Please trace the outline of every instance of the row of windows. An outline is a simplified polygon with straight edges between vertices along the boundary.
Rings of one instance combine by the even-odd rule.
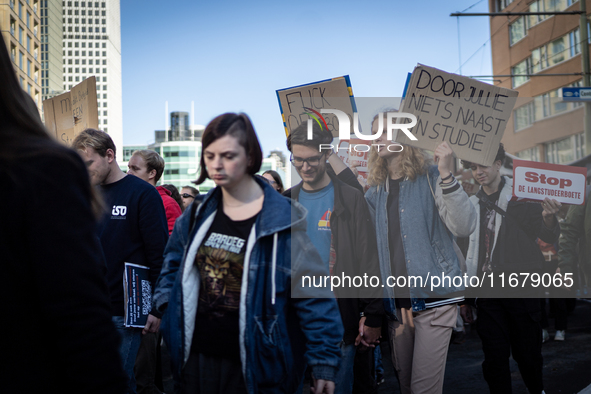
[[[79,68],[71,69],[73,68],[68,68],[67,71],[68,73],[72,73],[74,69],[75,71],[75,73],[79,73],[80,69]],[[107,82],[107,77],[105,76],[102,77],[102,82]],[[82,68],[82,73],[86,73],[86,68]],[[97,82],[100,82],[100,76],[97,77]],[[92,68],[89,68],[89,73],[92,73]],[[66,68],[63,69],[64,75],[66,72]],[[42,76],[43,78],[43,75]]]
[[[71,23],[77,24],[81,23],[82,24],[86,24],[88,20],[88,24],[93,24],[93,19],[89,18],[88,19],[84,18],[78,19],[80,18],[68,18],[67,21],[68,24],[73,24]],[[106,19],[101,19],[100,23],[104,25],[106,24]],[[94,24],[99,24],[99,20],[100,19],[94,19]]]
[[[67,56],[80,56],[80,52],[78,51],[74,51],[73,53],[70,49],[70,51],[67,51]],[[95,51],[94,53],[96,57],[100,56],[100,51]],[[103,50],[102,54],[103,58],[107,56],[107,52]],[[86,56],[87,52],[85,51],[81,51],[81,56]],[[88,51],[88,55],[89,57],[93,56],[93,52],[92,51]],[[64,49],[63,54],[63,56],[66,56],[66,52]]]
[[[78,1],[74,1],[74,7],[80,7],[78,6],[84,7],[88,6],[90,8],[94,7],[93,6],[93,2],[85,2],[83,1],[79,3]],[[64,8],[66,5],[66,3],[68,7],[72,7],[72,1],[63,1],[62,4]],[[101,2],[100,5],[102,8],[106,8],[106,2]],[[94,2],[94,6],[95,8],[99,8],[99,2]]]
[[[63,15],[72,15],[72,11],[71,9],[69,10],[63,9]],[[86,10],[81,10],[80,13],[81,16],[86,16]],[[99,10],[95,10],[94,12],[94,16],[99,16]],[[74,16],[79,15],[79,10],[75,9],[77,10],[74,10]],[[93,14],[92,10],[88,10],[88,16],[92,16]],[[101,16],[106,16],[106,11],[102,10],[104,11],[101,11]]]
[[[526,16],[522,16],[515,20],[509,27],[510,45],[513,45],[526,36],[529,29],[539,23],[553,16],[551,15],[528,15]],[[529,12],[559,12],[563,11],[579,0],[537,0],[529,4]]]
[[[87,47],[85,42],[81,42],[80,45],[83,48]],[[77,48],[79,47],[79,42],[74,42],[74,47]],[[94,46],[95,48],[99,48],[100,43],[98,42],[96,42]],[[88,48],[92,48],[93,47],[93,43],[91,42],[88,43]],[[67,45],[67,47],[71,48],[72,46],[72,42],[68,42]],[[106,44],[104,41],[102,44],[102,48],[106,48]],[[66,42],[63,42],[63,47],[66,47]]]
[[[514,128],[515,132],[519,131],[532,125],[534,122],[580,107],[582,104],[578,102],[567,102],[562,100],[561,93],[561,89],[557,89],[538,96],[536,96],[533,101],[514,110]],[[578,81],[570,86],[581,86],[583,81]]]
[[[71,65],[73,64],[78,65],[80,64],[85,65],[86,63],[86,59],[63,59],[63,64],[66,65],[66,64]],[[98,66],[99,65],[99,61],[98,58],[95,64]],[[103,65],[106,65],[106,59],[103,59]],[[90,58],[89,63],[89,65],[92,65],[91,60]],[[106,73],[106,69],[104,69],[103,73]],[[98,67],[97,70],[99,70]],[[101,71],[96,71],[99,72]]]
[[[538,48],[533,49],[530,56],[511,68],[511,75],[517,75],[512,78],[512,83],[513,89],[528,81],[530,78],[527,74],[537,73],[547,68],[554,66],[579,54],[581,49],[580,46],[580,33],[578,28]],[[589,40],[591,43],[591,35]]]
[[[75,28],[74,26],[74,32],[78,33],[79,32],[86,33],[86,27],[81,27],[76,26]],[[95,27],[94,30],[95,33],[106,33],[106,27],[98,28],[100,27]],[[73,32],[72,27],[70,26],[66,28],[66,26],[63,26],[63,32]],[[88,33],[92,33],[93,32],[93,28],[92,27],[88,27]],[[73,37],[68,37],[71,38]]]
[[[545,161],[548,163],[556,163],[554,164],[568,163],[581,158],[584,157],[585,150],[584,139],[584,134],[583,133],[567,137],[558,141],[550,142],[544,144],[545,148]]]

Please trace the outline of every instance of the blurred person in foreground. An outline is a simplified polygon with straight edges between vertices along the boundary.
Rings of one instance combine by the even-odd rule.
[[[223,393],[294,392],[302,378],[306,361],[311,366],[316,382],[315,393],[332,392],[340,357],[338,344],[342,337],[342,330],[336,302],[328,288],[301,288],[301,275],[329,275],[305,232],[305,210],[298,204],[281,196],[272,187],[256,177],[262,161],[262,151],[250,119],[244,114],[226,113],[215,118],[207,125],[202,138],[203,147],[198,185],[210,178],[218,185],[206,195],[199,210],[188,208],[179,220],[165,251],[165,262],[154,296],[154,309],[164,314],[162,331],[173,361],[175,378],[180,384],[181,393]]]
[[[96,233],[96,220],[91,206],[93,197],[87,171],[80,157],[74,152],[51,139],[42,123],[34,101],[20,88],[4,42],[0,37],[0,161],[1,206],[5,208],[0,223],[0,252],[3,283],[0,290],[5,318],[0,329],[0,377],[3,393],[124,393],[126,380],[118,353],[119,340],[111,319],[108,290],[104,275],[104,261]]]

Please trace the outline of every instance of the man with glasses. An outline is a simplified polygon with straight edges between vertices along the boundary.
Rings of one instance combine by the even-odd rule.
[[[313,123],[312,138],[307,138],[307,124],[303,123],[288,135],[287,146],[291,153],[291,162],[302,179],[300,183],[284,193],[285,196],[295,199],[308,210],[307,223],[307,232],[312,242],[318,251],[331,276],[367,277],[380,276],[376,239],[369,212],[361,187],[352,171],[330,150],[320,150],[320,147],[332,142],[332,134]],[[351,393],[353,388],[353,367],[358,344],[372,348],[379,342],[383,315],[382,288],[366,288],[340,287],[333,290],[337,298],[345,333],[341,344],[342,362],[337,376],[335,393]]]
[[[181,190],[181,196],[184,206],[185,209],[194,201],[196,196],[200,194],[198,190],[196,188],[189,186],[183,186]]]

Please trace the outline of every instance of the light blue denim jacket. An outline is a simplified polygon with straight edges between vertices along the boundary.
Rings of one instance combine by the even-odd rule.
[[[316,378],[334,381],[341,357],[339,345],[343,336],[343,328],[337,304],[329,288],[322,287],[305,290],[298,286],[301,275],[326,276],[328,271],[306,233],[306,210],[298,203],[282,196],[270,186],[255,178],[264,191],[264,202],[247,242],[239,310],[240,354],[247,392],[294,392],[302,379],[306,362],[310,366]],[[197,311],[200,280],[199,271],[194,265],[195,255],[213,220],[221,198],[220,187],[210,190],[197,211],[193,229],[190,233],[191,209],[187,209],[177,221],[164,253],[164,265],[153,296],[153,308],[163,313],[161,331],[170,351],[175,378],[179,380],[190,353]]]
[[[454,244],[455,236],[467,237],[476,229],[477,212],[461,185],[454,179],[452,183],[445,186],[445,192],[440,185],[441,180],[437,166],[430,166],[427,173],[418,177],[413,181],[406,179],[400,183],[399,202],[400,228],[408,276],[417,276],[422,279],[423,287],[415,286],[410,288],[412,311],[421,311],[425,309],[425,298],[446,298],[461,297],[465,286],[455,286],[447,281],[442,285],[435,287],[431,290],[431,277],[435,275],[441,278],[442,274],[453,277],[463,275],[457,248]],[[387,209],[389,189],[389,181],[384,184],[371,187],[365,194],[375,224],[381,273],[384,286],[384,307],[389,316],[396,318],[394,288],[387,285],[386,279],[392,275],[389,246]]]

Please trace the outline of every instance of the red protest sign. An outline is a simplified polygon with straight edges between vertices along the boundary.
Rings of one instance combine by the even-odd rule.
[[[513,199],[537,201],[541,201],[547,198],[554,199],[562,203],[577,205],[585,204],[586,178],[587,168],[535,162],[515,159],[513,162]]]

